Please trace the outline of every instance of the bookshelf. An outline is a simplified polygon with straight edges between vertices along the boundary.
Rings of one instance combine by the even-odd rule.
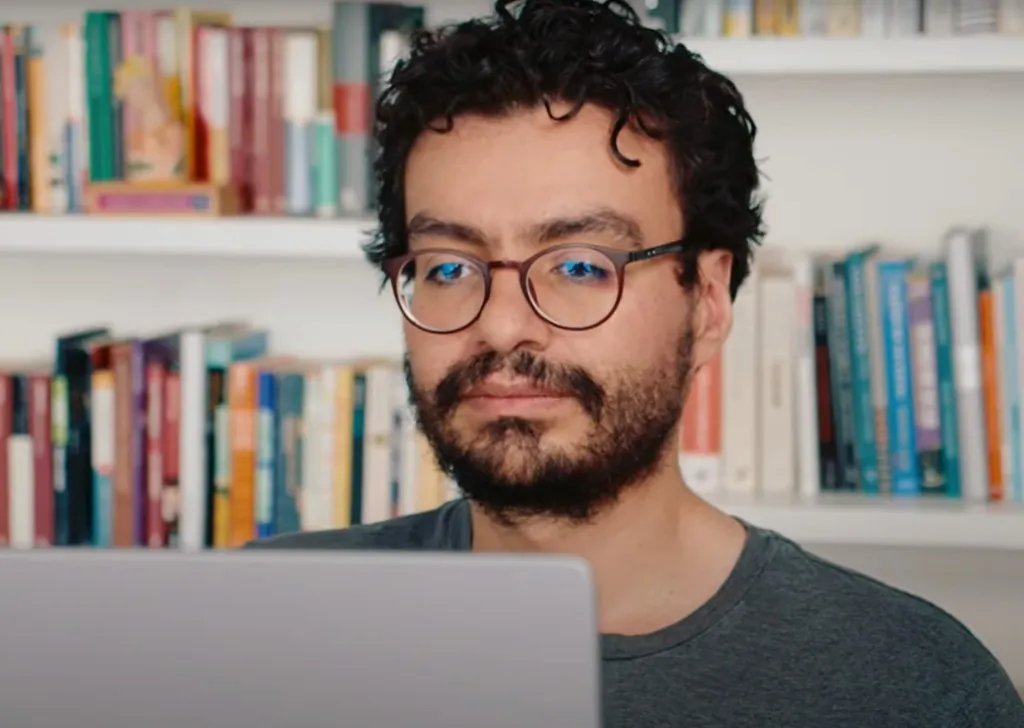
[[[919,75],[973,74],[1024,74],[1024,40],[1013,36],[966,37],[815,38],[763,38],[735,39],[679,38],[691,49],[701,54],[707,63],[723,73],[745,76],[854,75],[914,74]]]
[[[986,505],[939,499],[904,499],[824,496],[803,500],[748,500],[725,496],[708,496],[705,500],[738,517],[778,532],[800,543],[833,546],[882,546],[923,548],[990,549],[1024,552],[1024,509],[1012,504]]]
[[[933,251],[944,228],[959,222],[991,225],[997,246],[1024,251],[1024,230],[1019,219],[1020,178],[1015,150],[1023,150],[1018,121],[1024,114],[1024,41],[1018,36],[983,35],[970,37],[682,39],[716,69],[735,76],[760,129],[758,156],[763,160],[770,247],[800,250],[843,250],[870,238],[923,254]],[[50,358],[54,332],[106,321],[121,331],[146,332],[225,317],[246,317],[271,330],[277,350],[315,358],[400,354],[400,318],[387,292],[380,294],[379,277],[364,264],[358,246],[374,222],[369,217],[329,219],[266,217],[189,219],[31,215],[0,214],[0,302],[27,312],[0,318],[3,359]],[[787,503],[721,502],[723,508],[804,542],[1024,549],[1024,512],[949,504],[872,502],[856,499]],[[331,19],[330,1],[302,0],[287,7],[213,0],[207,6],[232,10],[239,24],[294,25]],[[53,23],[79,19],[89,2],[70,0],[59,7],[17,3],[0,10],[0,21]],[[451,20],[489,9],[482,0],[429,0],[425,4],[428,24]],[[117,3],[120,8],[151,9],[165,5],[155,0]]]
[[[13,214],[0,216],[0,254],[103,257],[115,256],[144,257],[259,259],[362,261],[360,246],[375,225],[371,219],[333,219],[329,220],[243,217],[192,219],[155,219],[146,217],[99,217],[84,215],[46,215]]]

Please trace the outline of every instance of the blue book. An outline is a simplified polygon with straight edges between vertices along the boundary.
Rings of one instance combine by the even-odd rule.
[[[909,343],[909,323],[907,311],[906,278],[911,266],[907,260],[885,260],[878,263],[878,278],[884,347],[887,371],[889,408],[888,409],[890,456],[892,472],[892,494],[897,495],[918,495],[920,491],[920,480],[916,448],[912,386],[912,367]]]
[[[951,330],[948,276],[945,262],[935,261],[929,267],[931,283],[939,401],[946,482],[945,494],[956,499],[961,496],[959,442],[957,420],[957,400],[954,376],[954,357]]]
[[[1024,492],[1024,473],[1022,473],[1022,463],[1020,413],[1020,401],[1018,367],[1019,351],[1016,304],[1016,281],[1013,267],[1004,274],[1002,281],[1002,301],[994,303],[1003,306],[1002,357],[1000,364],[1004,372],[1002,391],[1003,406],[1007,408],[1005,422],[1009,430],[1008,435],[1010,451],[1012,480],[1008,483],[1008,499],[1021,503]]]
[[[878,246],[872,246],[848,255],[844,266],[847,303],[847,315],[851,396],[853,421],[853,437],[860,477],[860,489],[866,494],[877,494],[880,489],[880,479],[875,428],[874,405],[872,399],[871,360],[867,314],[866,266],[869,260],[878,250]]]
[[[257,423],[255,493],[256,508],[255,519],[257,538],[265,538],[274,535],[274,510],[277,448],[278,450],[276,372],[264,370],[257,373]]]

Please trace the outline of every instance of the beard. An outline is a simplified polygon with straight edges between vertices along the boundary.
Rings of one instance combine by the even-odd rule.
[[[552,363],[522,349],[504,356],[489,350],[453,366],[431,392],[417,386],[407,353],[404,364],[410,400],[419,427],[433,449],[439,466],[457,485],[462,494],[496,521],[510,526],[529,518],[551,518],[579,524],[591,521],[659,467],[671,435],[680,420],[692,366],[693,328],[688,325],[672,355],[650,367],[620,371],[600,382],[580,367]],[[497,372],[507,372],[536,385],[574,399],[588,420],[585,436],[568,448],[543,441],[549,423],[518,417],[501,417],[491,420],[471,434],[460,432],[454,423],[457,407],[467,390]]]

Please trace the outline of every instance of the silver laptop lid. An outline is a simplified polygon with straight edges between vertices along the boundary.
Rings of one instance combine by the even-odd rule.
[[[385,552],[229,552],[201,553],[53,550],[0,554],[0,702],[4,726],[11,728],[408,728],[598,728],[600,711],[599,643],[594,592],[588,568],[570,558],[472,554]]]

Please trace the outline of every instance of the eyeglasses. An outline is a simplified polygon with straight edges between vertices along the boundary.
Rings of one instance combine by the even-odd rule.
[[[682,251],[685,241],[680,240],[649,248],[631,251],[586,244],[564,244],[547,248],[522,261],[486,261],[461,251],[446,249],[425,249],[390,258],[383,263],[400,310],[410,323],[428,333],[449,334],[463,330],[477,321],[490,297],[494,270],[507,269],[517,271],[524,295],[535,313],[553,326],[577,331],[595,328],[609,319],[617,308],[622,297],[625,268],[628,264]]]

